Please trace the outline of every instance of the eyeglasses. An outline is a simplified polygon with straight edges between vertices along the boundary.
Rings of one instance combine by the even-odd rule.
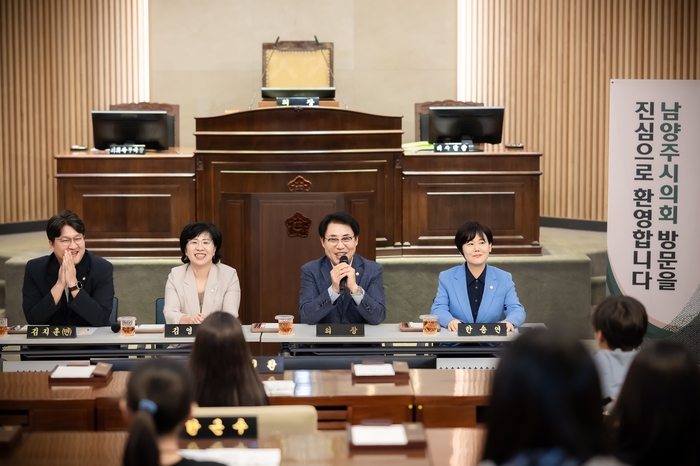
[[[56,241],[62,245],[64,247],[69,247],[72,242],[76,242],[74,243],[79,246],[80,245],[84,242],[84,237],[82,236],[78,236],[74,238],[57,238]]]
[[[198,247],[201,243],[201,246],[205,247],[209,247],[213,244],[213,240],[202,240],[201,242],[198,240],[192,240],[188,241],[188,244],[193,247]]]
[[[340,238],[334,237],[328,238],[324,238],[326,242],[330,244],[331,245],[337,245],[340,240],[344,244],[350,244],[353,240],[356,237],[352,236],[347,236]]]

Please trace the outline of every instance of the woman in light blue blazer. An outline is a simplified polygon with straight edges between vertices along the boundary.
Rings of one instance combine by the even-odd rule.
[[[493,243],[493,235],[489,228],[474,221],[468,221],[457,230],[455,237],[455,245],[465,259],[465,263],[440,273],[437,293],[431,309],[431,314],[437,315],[441,326],[455,332],[459,323],[505,323],[509,332],[523,323],[526,315],[523,307],[519,302],[511,274],[495,267],[486,265]]]

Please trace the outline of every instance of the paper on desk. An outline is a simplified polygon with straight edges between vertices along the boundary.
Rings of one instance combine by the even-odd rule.
[[[351,426],[351,439],[353,444],[358,446],[387,445],[404,445],[408,444],[408,440],[404,426],[400,424],[385,426],[373,426],[355,425]]]
[[[252,449],[242,448],[212,448],[201,450],[180,450],[178,453],[185,458],[198,461],[210,461],[217,462],[232,466],[279,466],[281,461],[281,449],[263,448]]]
[[[410,322],[410,327],[413,328],[418,329],[422,329],[423,327],[423,323],[421,322]]]
[[[76,330],[76,334],[79,335],[89,335],[93,334],[96,330],[98,328],[94,327],[77,327]]]
[[[295,388],[295,382],[291,380],[267,380],[263,382],[265,391],[268,396],[294,396]]]
[[[394,376],[395,374],[392,364],[384,363],[386,364],[354,364],[353,367],[354,374],[359,377],[360,376]]]
[[[51,375],[51,378],[90,378],[92,374],[96,367],[95,365],[85,366],[62,366],[58,365]]]

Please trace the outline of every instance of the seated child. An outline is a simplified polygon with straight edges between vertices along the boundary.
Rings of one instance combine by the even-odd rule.
[[[592,315],[592,323],[594,328],[596,341],[600,350],[593,356],[599,375],[603,399],[616,400],[630,365],[637,353],[636,348],[640,346],[647,329],[648,319],[644,306],[637,300],[629,296],[609,296],[597,306]],[[612,408],[611,402],[606,408]]]

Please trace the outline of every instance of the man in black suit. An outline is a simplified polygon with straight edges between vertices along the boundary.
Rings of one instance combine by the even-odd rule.
[[[46,230],[52,254],[29,261],[26,265],[23,288],[23,310],[28,323],[34,325],[66,325],[87,327],[108,326],[114,297],[113,268],[111,263],[100,257],[90,254],[85,248],[85,227],[81,219],[71,211],[65,210],[49,219]]]

